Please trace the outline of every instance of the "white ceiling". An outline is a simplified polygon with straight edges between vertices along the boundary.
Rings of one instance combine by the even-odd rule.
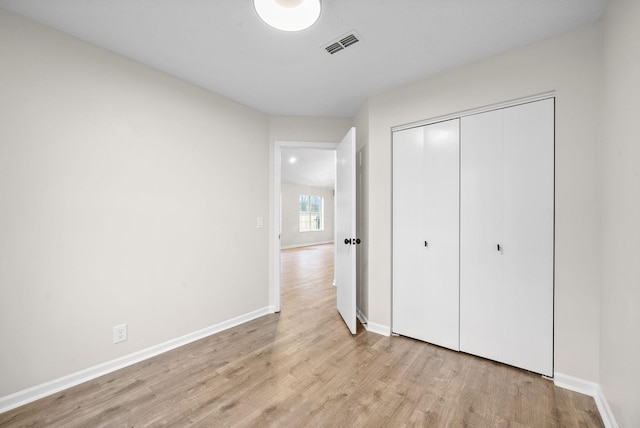
[[[0,7],[20,14],[272,115],[325,116],[352,117],[368,96],[471,62],[558,34],[598,20],[606,5],[606,0],[324,0],[320,20],[308,30],[292,33],[275,30],[260,21],[250,0],[0,0]],[[323,47],[353,29],[361,36],[362,41],[331,56]]]
[[[300,184],[307,186],[330,188],[334,188],[336,168],[336,154],[335,150],[331,150],[300,148],[282,148],[281,153],[281,182]],[[291,162],[292,157],[295,161]]]

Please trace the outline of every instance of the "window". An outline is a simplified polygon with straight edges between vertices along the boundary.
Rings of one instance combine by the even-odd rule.
[[[315,231],[320,231],[324,229],[323,218],[323,198],[318,196],[300,195],[299,202],[300,209],[299,218],[300,232]]]

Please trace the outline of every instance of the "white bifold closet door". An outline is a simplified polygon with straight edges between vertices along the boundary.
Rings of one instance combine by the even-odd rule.
[[[554,100],[549,99],[461,118],[460,184],[460,350],[549,376],[553,376],[553,254],[554,170]]]
[[[452,349],[459,350],[459,123],[459,118],[425,126],[394,132],[393,141],[393,332]]]

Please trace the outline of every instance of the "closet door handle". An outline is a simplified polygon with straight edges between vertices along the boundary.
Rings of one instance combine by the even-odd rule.
[[[427,249],[428,247],[428,241],[424,241],[424,245]]]
[[[500,252],[501,250],[501,245],[499,244],[497,244],[497,251]]]
[[[351,239],[345,238],[344,241],[345,245],[350,245],[351,243]]]

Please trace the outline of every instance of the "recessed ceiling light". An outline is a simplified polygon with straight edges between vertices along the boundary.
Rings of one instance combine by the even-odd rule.
[[[293,163],[292,164],[296,162],[298,160],[294,157],[290,157],[289,159],[289,163]]]
[[[320,16],[321,8],[321,4],[320,0],[254,0],[254,6],[256,11],[262,20],[272,27],[285,31],[299,31],[307,28],[314,24]]]

